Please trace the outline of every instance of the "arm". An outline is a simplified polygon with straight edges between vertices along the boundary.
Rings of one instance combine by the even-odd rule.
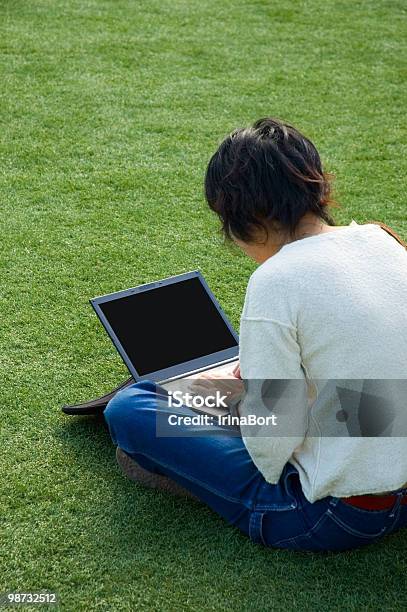
[[[243,316],[241,322],[240,345],[240,364],[242,377],[246,384],[247,392],[239,407],[241,417],[252,415],[259,417],[270,415],[270,411],[276,415],[277,426],[241,426],[242,435],[247,449],[253,461],[269,483],[277,483],[284,467],[297,447],[303,443],[308,425],[308,408],[306,380],[301,362],[300,348],[297,341],[295,327],[269,319]]]

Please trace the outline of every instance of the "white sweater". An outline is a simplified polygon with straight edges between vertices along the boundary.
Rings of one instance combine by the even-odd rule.
[[[342,497],[393,490],[401,487],[407,480],[407,251],[376,224],[359,225],[354,222],[350,226],[290,243],[258,267],[249,280],[240,328],[240,361],[242,378],[249,381],[249,391],[240,408],[240,415],[265,414],[260,388],[254,379],[293,379],[312,382],[317,393],[316,401],[283,402],[283,411],[275,399],[276,427],[257,427],[257,433],[242,426],[243,440],[254,462],[269,483],[277,483],[287,461],[297,467],[305,496],[312,502],[328,495]],[[360,402],[361,379],[394,379],[401,379],[402,404],[404,409],[378,438],[376,433],[349,436],[348,406],[354,401]],[[400,383],[394,387],[400,392]]]

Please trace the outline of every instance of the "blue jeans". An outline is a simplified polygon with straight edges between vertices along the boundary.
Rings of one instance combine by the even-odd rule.
[[[332,496],[310,503],[303,494],[297,470],[287,463],[277,484],[268,483],[253,463],[240,436],[226,427],[211,428],[206,436],[202,426],[194,429],[187,425],[184,437],[156,437],[156,415],[167,420],[169,414],[195,416],[195,412],[186,407],[169,409],[167,397],[159,393],[155,384],[148,381],[134,384],[119,392],[109,403],[104,413],[113,441],[140,465],[150,471],[167,476],[182,485],[230,523],[249,536],[252,541],[266,546],[298,550],[321,551],[339,551],[358,547],[375,541],[383,536],[407,525],[407,506],[400,503],[407,490],[399,490],[393,508],[377,511],[358,509]],[[182,424],[177,429],[178,434],[182,434]]]

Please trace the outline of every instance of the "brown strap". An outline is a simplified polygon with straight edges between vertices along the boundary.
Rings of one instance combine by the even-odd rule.
[[[401,238],[397,233],[388,226],[381,222],[371,221],[373,222],[368,222],[372,224],[378,225],[385,231],[395,239],[403,246],[407,249],[407,244]]]

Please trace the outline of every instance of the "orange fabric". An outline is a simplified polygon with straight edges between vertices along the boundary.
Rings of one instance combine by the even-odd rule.
[[[403,246],[407,249],[407,243],[403,241],[399,235],[393,230],[388,226],[381,222],[372,221],[368,223],[370,223],[378,225],[385,231],[394,238]]]

